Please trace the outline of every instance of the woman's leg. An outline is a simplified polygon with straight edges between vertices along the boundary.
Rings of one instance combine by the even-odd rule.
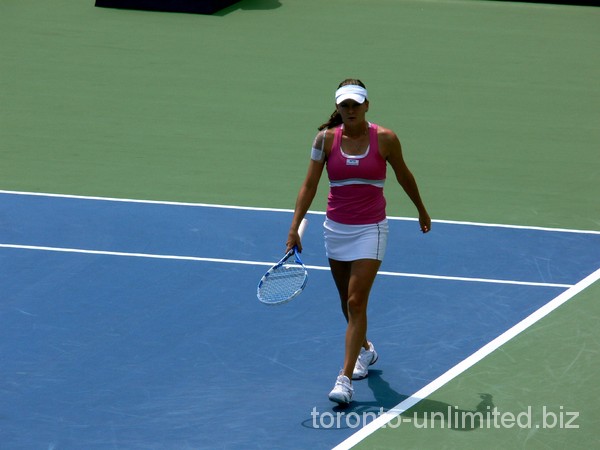
[[[346,320],[348,323],[348,293],[352,264],[352,262],[338,261],[329,259],[329,263],[333,277],[335,283],[339,294],[341,309]],[[368,341],[366,337],[363,346],[365,349],[369,349]]]
[[[370,259],[362,259],[357,261],[345,262],[330,260],[330,266],[339,293],[343,311],[348,323],[346,332],[343,374],[351,379],[355,363],[362,347],[369,349],[366,337],[367,327],[367,308],[370,291],[382,261]]]
[[[349,283],[351,271],[351,262],[339,261],[329,259],[329,263],[334,281],[339,294],[342,311],[347,322],[348,320],[348,311],[347,307]]]

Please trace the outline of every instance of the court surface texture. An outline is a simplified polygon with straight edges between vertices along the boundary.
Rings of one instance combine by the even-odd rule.
[[[3,213],[2,274],[3,297],[1,335],[5,389],[1,392],[2,403],[11,407],[4,415],[3,440],[29,446],[142,448],[148,445],[169,448],[200,448],[215,442],[224,447],[253,448],[329,448],[348,437],[364,417],[365,423],[402,403],[480,349],[553,300],[570,297],[599,278],[600,233],[437,222],[430,235],[420,236],[415,220],[391,220],[392,242],[373,294],[370,337],[382,357],[367,380],[355,382],[356,395],[349,409],[334,408],[325,396],[340,366],[344,326],[322,249],[321,215],[310,214],[311,228],[306,232],[304,258],[310,269],[310,285],[298,300],[281,307],[268,307],[255,300],[256,283],[266,268],[281,256],[281,244],[272,236],[284,236],[291,217],[291,212],[210,206],[156,203],[3,193],[0,202]],[[483,394],[491,408],[492,392]],[[473,411],[481,400],[473,397]]]
[[[598,448],[600,348],[600,210],[598,202],[600,164],[599,9],[572,5],[464,0],[327,0],[245,0],[212,16],[95,8],[91,0],[3,0],[0,4],[0,336],[0,448],[15,449],[508,449],[586,449]],[[332,113],[334,87],[347,76],[363,79],[369,90],[369,120],[396,131],[434,223],[430,234],[420,234],[413,207],[389,172],[385,190],[390,220],[390,244],[369,304],[369,335],[380,356],[367,379],[355,382],[355,402],[343,409],[326,399],[342,363],[345,325],[324,253],[322,229],[328,187],[324,178],[310,212],[302,257],[309,270],[308,288],[297,298],[282,307],[267,307],[256,300],[256,282],[282,255],[296,195],[305,173],[315,129]]]

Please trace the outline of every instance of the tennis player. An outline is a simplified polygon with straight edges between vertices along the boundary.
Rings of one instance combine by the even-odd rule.
[[[351,380],[367,378],[369,366],[377,362],[378,356],[373,345],[367,338],[367,306],[371,289],[386,251],[388,232],[386,213],[386,203],[383,192],[387,165],[391,167],[397,180],[417,209],[421,231],[426,234],[431,228],[431,220],[422,200],[414,177],[404,161],[399,140],[394,132],[366,120],[369,104],[366,86],[359,79],[345,79],[335,92],[335,110],[327,122],[321,125],[313,143],[308,171],[297,197],[294,214],[287,240],[287,250],[297,245],[301,252],[302,247],[298,229],[316,194],[323,168],[327,167],[330,187],[324,229],[325,248],[332,274],[341,302],[341,308],[347,322],[344,363],[328,399],[341,404],[349,404],[354,392]]]

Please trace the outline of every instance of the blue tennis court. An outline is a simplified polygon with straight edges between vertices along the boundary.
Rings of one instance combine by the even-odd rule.
[[[344,324],[325,259],[321,233],[322,214],[310,213],[302,258],[309,267],[309,285],[301,296],[282,307],[268,307],[256,301],[256,283],[267,267],[281,257],[291,215],[290,211],[14,193],[5,191],[0,196],[1,225],[0,328],[3,384],[0,394],[0,440],[10,448],[331,448],[355,433],[354,423],[331,426],[328,415],[338,410],[326,397],[342,362]],[[375,413],[392,408],[523,319],[599,269],[600,233],[437,222],[429,235],[420,235],[416,221],[392,218],[389,250],[371,297],[369,335],[381,356],[367,380],[355,382],[355,400],[346,412]]]

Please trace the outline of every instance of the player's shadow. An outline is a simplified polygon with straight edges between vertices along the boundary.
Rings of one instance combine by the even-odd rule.
[[[422,399],[415,405],[390,422],[390,426],[409,425],[422,428],[445,428],[460,431],[469,431],[484,427],[493,418],[492,414],[494,407],[492,394],[478,394],[480,400],[473,410],[462,409],[450,404],[436,400]],[[353,412],[359,415],[378,415],[391,409],[409,397],[407,395],[401,394],[392,388],[389,382],[382,377],[382,370],[371,370],[366,381],[369,389],[373,392],[376,401],[370,402],[354,401],[345,407],[337,406],[333,408],[334,412],[342,412],[347,415]],[[357,384],[362,382],[357,380]]]

